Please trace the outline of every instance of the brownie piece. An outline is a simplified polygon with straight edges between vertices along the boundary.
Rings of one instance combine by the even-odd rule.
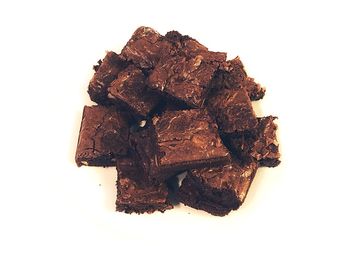
[[[193,58],[199,55],[203,57],[203,60],[208,61],[214,61],[223,62],[226,60],[227,54],[224,52],[213,52],[208,50],[208,48],[203,45],[196,40],[192,38],[187,35],[183,35],[176,31],[169,31],[165,36],[166,41],[171,43],[173,52],[173,54],[189,58]]]
[[[277,126],[273,121],[278,117],[269,116],[267,117],[258,118],[258,123],[257,127],[253,130],[248,132],[241,133],[237,133],[229,134],[227,140],[227,145],[233,154],[240,157],[243,161],[248,161],[252,158],[258,162],[260,166],[274,167],[280,164],[280,155],[278,147],[279,147],[276,134]]]
[[[255,82],[253,78],[249,77],[246,72],[243,63],[238,56],[232,60],[226,61],[220,64],[219,70],[217,72],[212,85],[213,85],[214,89],[216,88],[237,89],[244,88],[247,92],[251,100],[258,100],[263,98],[266,90],[259,84]]]
[[[78,166],[84,165],[93,166],[111,166],[115,165],[117,156],[127,155],[129,147],[128,145],[129,129],[129,116],[123,112],[117,111],[112,107],[106,107],[98,105],[99,106],[85,106],[84,108],[77,147],[75,159]]]
[[[239,131],[243,131],[253,129],[257,125],[257,121],[251,102],[247,93],[245,89],[230,89],[222,88],[217,90],[213,93],[208,100],[208,110],[215,116],[220,130],[226,133],[230,133]]]
[[[155,107],[159,103],[160,99],[159,95],[153,93],[146,88],[145,80],[146,78],[142,71],[133,65],[129,65],[126,69],[119,73],[118,78],[111,83],[111,85],[108,89],[108,98],[117,104],[129,109],[134,113],[139,116],[146,117]]]
[[[149,171],[149,175],[157,180],[162,181],[176,173],[189,169],[211,165],[220,165],[229,161],[229,153],[223,144],[219,136],[216,123],[212,120],[205,110],[193,109],[195,110],[172,111],[166,112],[159,117],[154,117],[149,125],[148,130],[149,134],[143,137],[147,138],[145,143],[140,144],[142,149],[137,149],[137,151],[144,160],[144,168]]]
[[[220,167],[209,167],[191,170],[183,181],[180,187],[179,192],[180,201],[186,205],[194,208],[203,210],[214,215],[223,216],[227,214],[232,210],[238,209],[244,201],[257,170],[257,164],[253,162],[242,165],[239,161],[232,159],[230,163]]]
[[[161,63],[158,63],[154,70],[150,74],[148,81],[149,87],[160,93],[162,93],[174,100],[178,100],[186,104],[191,107],[196,108],[202,107],[206,97],[210,89],[210,83],[218,67],[218,63],[204,60],[202,56],[200,55],[192,58],[188,58],[184,56],[174,56]]]
[[[133,34],[131,38],[122,50],[121,54],[126,60],[131,61],[140,68],[146,70],[154,68],[157,63],[161,57],[170,55],[172,51],[171,50],[171,45],[168,41],[164,41],[164,37],[157,32],[153,29],[149,27],[139,27]]]
[[[159,211],[164,212],[165,210],[173,208],[168,199],[168,189],[165,183],[150,183],[145,176],[139,162],[138,158],[134,156],[128,156],[126,157],[118,158],[117,163],[117,169],[118,173],[117,182],[117,190],[116,211],[123,211],[127,213],[152,213],[158,210]]]
[[[92,101],[94,101],[99,104],[109,104],[107,97],[107,89],[110,84],[126,66],[127,62],[117,54],[111,51],[106,53],[106,55],[102,62],[101,59],[94,67],[95,73],[89,84],[88,89],[88,93]]]

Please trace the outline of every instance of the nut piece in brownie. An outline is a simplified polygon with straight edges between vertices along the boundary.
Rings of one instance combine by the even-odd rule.
[[[117,159],[117,169],[118,173],[117,180],[117,191],[116,210],[128,213],[136,212],[134,213],[152,213],[158,210],[159,211],[164,212],[165,210],[173,208],[168,199],[169,192],[166,183],[150,183],[145,176],[141,167],[140,166],[138,158],[134,156],[120,157]]]
[[[110,87],[108,89],[108,98],[114,102],[118,105],[131,110],[134,113],[139,116],[146,117],[155,107],[159,103],[160,97],[147,89],[145,82],[145,77],[142,71],[133,65],[129,65],[126,69],[119,73],[118,78],[112,82]]]
[[[218,167],[209,167],[191,170],[183,181],[180,187],[179,192],[180,201],[186,205],[194,208],[203,210],[214,215],[223,216],[227,214],[232,210],[238,209],[244,201],[255,175],[257,168],[257,164],[254,162],[243,164],[236,160],[231,160],[231,163]]]
[[[257,121],[251,102],[247,93],[245,89],[232,89],[220,88],[222,89],[215,90],[208,99],[208,108],[210,112],[214,115],[217,121],[220,130],[226,133],[230,133],[239,131],[243,131],[253,129],[257,125]]]
[[[107,89],[110,84],[126,66],[127,62],[117,54],[112,51],[108,52],[103,60],[98,62],[99,64],[94,66],[95,73],[89,84],[88,89],[88,93],[92,101],[94,101],[99,104],[109,104],[107,97]]]
[[[123,112],[117,111],[112,107],[106,107],[98,105],[99,106],[85,106],[84,108],[77,147],[75,159],[78,166],[84,165],[93,166],[111,166],[115,165],[117,156],[127,155],[129,147],[128,145],[129,129],[129,118],[127,114]]]
[[[163,36],[153,29],[149,27],[139,27],[133,34],[131,38],[122,50],[121,55],[126,59],[133,62],[137,66],[142,69],[146,69],[146,70],[154,68],[157,63],[162,56],[166,56],[171,53],[171,45],[169,42],[165,41]]]
[[[277,126],[273,121],[277,118],[272,116],[258,118],[258,124],[256,128],[248,132],[241,132],[237,133],[229,134],[226,141],[228,146],[232,153],[239,157],[243,160],[249,160],[252,158],[258,162],[260,166],[274,167],[280,164],[280,160],[279,145],[276,134]]]
[[[251,100],[258,100],[263,98],[266,90],[259,84],[255,82],[253,78],[247,76],[247,74],[245,70],[242,62],[238,56],[235,59],[223,62],[220,66],[218,71],[214,79],[213,84],[214,88],[218,88],[235,89],[244,88],[247,92]]]
[[[159,117],[154,117],[152,120],[154,136],[149,136],[150,146],[154,152],[148,158],[150,175],[161,181],[166,179],[168,175],[194,168],[212,165],[212,166],[226,164],[229,160],[229,152],[223,144],[219,135],[216,123],[213,121],[205,110],[193,109],[194,110],[172,111],[166,112]]]

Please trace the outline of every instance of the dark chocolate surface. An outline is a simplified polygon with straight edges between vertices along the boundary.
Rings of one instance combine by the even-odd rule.
[[[84,165],[93,166],[110,166],[115,165],[117,156],[126,155],[128,151],[129,124],[128,123],[129,119],[128,115],[123,112],[116,111],[114,107],[94,106],[85,106],[84,108],[81,125],[77,147],[75,159],[78,166]]]
[[[183,181],[179,191],[180,199],[184,204],[195,208],[203,210],[215,215],[222,216],[227,214],[232,210],[236,210],[244,201],[255,175],[257,168],[257,164],[254,162],[247,163],[243,165],[238,160],[231,160],[231,163],[218,167],[209,167],[191,170]]]
[[[229,133],[248,130],[255,128],[257,124],[256,118],[251,102],[247,93],[245,89],[229,89],[223,88],[215,91],[208,100],[208,110],[215,116],[220,130],[224,132]]]
[[[111,51],[106,53],[106,55],[103,61],[99,60],[99,65],[94,66],[95,73],[89,84],[88,93],[92,101],[94,101],[99,104],[109,104],[107,96],[107,89],[110,84],[126,66],[128,63],[117,54]]]
[[[139,164],[139,161],[137,157],[128,156],[128,157],[117,158],[117,169],[118,173],[117,182],[117,194],[116,207],[117,211],[123,211],[127,213],[135,212],[136,213],[152,213],[158,210],[159,211],[163,212],[174,207],[169,203],[168,198],[169,192],[166,183],[159,183],[149,182],[145,176],[142,169]]]
[[[155,107],[160,101],[160,97],[147,89],[145,82],[146,78],[142,71],[133,65],[129,65],[126,69],[119,73],[118,78],[112,82],[110,87],[108,89],[108,98],[115,103],[125,107],[129,109],[134,113],[139,116],[146,117]]]
[[[241,133],[235,133],[228,135],[228,146],[231,151],[238,156],[243,160],[248,160],[252,158],[259,162],[259,166],[276,167],[280,162],[279,144],[276,136],[277,126],[273,121],[277,118],[272,116],[258,118],[258,123],[257,127],[253,130],[249,132]]]
[[[182,111],[172,111],[166,112],[159,117],[154,117],[152,121],[155,128],[155,136],[157,151],[156,166],[161,169],[179,172],[188,169],[211,164],[223,164],[229,160],[229,153],[223,144],[218,133],[217,126],[205,110],[184,110]]]
[[[142,69],[151,69],[155,67],[161,57],[168,56],[171,52],[171,45],[168,41],[164,41],[164,37],[157,32],[153,29],[149,27],[139,27],[133,34],[131,38],[122,50],[121,54],[126,60],[131,61],[138,67]]]

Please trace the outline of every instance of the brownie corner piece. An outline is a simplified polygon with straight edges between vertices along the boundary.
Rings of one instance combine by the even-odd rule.
[[[93,77],[89,83],[88,89],[88,93],[92,101],[102,105],[106,105],[110,103],[109,102],[107,96],[107,89],[111,82],[116,78],[120,71],[126,67],[127,63],[126,61],[113,51],[109,51],[106,55],[103,60],[99,60],[98,65],[95,65],[94,68],[95,72]]]
[[[215,91],[210,97],[207,102],[208,108],[209,110],[215,117],[219,127],[219,129],[226,133],[230,133],[254,129],[257,124],[257,119],[247,92],[245,89],[232,89],[222,88]]]
[[[160,98],[158,94],[154,94],[153,92],[148,90],[145,82],[146,78],[143,72],[134,65],[130,65],[119,73],[118,77],[113,81],[108,89],[108,98],[116,104],[122,107],[130,110],[138,116],[145,117],[159,104]]]
[[[219,135],[216,123],[210,117],[206,110],[202,109],[191,109],[193,110],[172,111],[166,112],[159,117],[154,117],[152,121],[155,133],[155,146],[157,150],[156,159],[156,168],[163,171],[181,172],[190,169],[210,165],[219,165],[229,162],[229,152],[223,144]]]
[[[79,166],[85,165],[90,166],[111,166],[115,165],[117,156],[126,155],[129,149],[128,143],[129,131],[129,116],[123,112],[116,111],[114,107],[107,107],[99,105],[95,106],[85,106],[83,112],[83,113],[75,157],[76,164]]]
[[[180,201],[186,205],[198,209],[203,210],[213,215],[222,216],[227,215],[232,210],[238,209],[243,203],[246,197],[257,170],[257,162],[252,162],[243,164],[236,160],[231,160],[231,163],[218,167],[206,167],[189,171],[187,176],[183,181],[179,191]]]
[[[130,213],[152,213],[156,211],[164,212],[165,211],[173,208],[169,200],[169,191],[165,182],[152,182],[148,180],[140,166],[139,159],[135,156],[119,157],[117,163],[117,169],[118,173],[117,178],[117,191],[116,210],[121,212]]]
[[[257,118],[258,123],[255,129],[245,132],[232,133],[227,135],[225,140],[227,146],[232,153],[233,154],[239,157],[242,161],[246,161],[252,159],[252,158],[257,161],[260,167],[264,166],[269,167],[274,167],[279,165],[281,161],[280,160],[279,144],[277,138],[277,134],[276,134],[278,126],[274,121],[277,118],[273,116],[268,116],[266,117],[261,117]]]

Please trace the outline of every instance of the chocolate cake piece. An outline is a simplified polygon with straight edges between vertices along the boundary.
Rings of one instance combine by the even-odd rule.
[[[121,52],[122,57],[129,61],[132,61],[135,65],[141,69],[148,70],[154,68],[157,63],[161,57],[170,55],[172,51],[171,50],[171,45],[168,41],[164,41],[164,37],[157,32],[153,29],[149,27],[139,27],[133,34],[131,38],[124,47]]]
[[[214,89],[219,89],[223,88],[230,89],[237,89],[244,88],[247,92],[251,100],[258,100],[263,98],[265,94],[265,88],[260,85],[261,84],[256,83],[254,79],[248,76],[245,70],[242,62],[238,56],[234,59],[221,63],[219,69],[216,74],[215,79],[212,84]]]
[[[99,106],[86,106],[84,107],[77,148],[75,158],[75,160],[78,166],[84,165],[91,166],[111,166],[115,165],[117,156],[122,156],[127,154],[129,149],[128,141],[129,133],[129,125],[130,117],[124,112],[117,111],[112,107],[106,107],[98,105]]]
[[[133,65],[129,65],[126,69],[119,73],[118,78],[112,82],[110,87],[108,89],[108,98],[112,101],[118,105],[131,110],[135,114],[142,117],[146,117],[155,107],[159,103],[160,99],[159,95],[155,94],[147,89],[145,82],[146,77],[141,70],[137,68]]]
[[[226,133],[238,132],[247,130],[254,129],[257,124],[257,120],[250,100],[248,95],[245,89],[231,89],[221,88],[212,93],[208,100],[207,106],[212,115],[215,116],[217,122],[220,130]]]
[[[154,142],[155,152],[151,161],[149,161],[150,165],[150,174],[160,180],[165,180],[164,174],[172,175],[170,174],[181,172],[189,169],[211,165],[211,166],[226,164],[229,160],[229,153],[223,144],[217,130],[217,126],[205,110],[193,109],[194,110],[172,111],[166,112],[159,117],[155,117],[151,120],[154,127],[154,137],[150,137]]]
[[[227,214],[232,210],[238,209],[244,201],[257,170],[257,164],[254,162],[247,163],[243,165],[237,160],[232,159],[230,163],[219,167],[208,167],[189,171],[185,179],[183,180],[179,190],[179,195],[180,201],[186,205],[194,208],[203,210],[214,215],[223,216]]]
[[[213,52],[208,50],[208,48],[203,45],[196,40],[192,38],[187,35],[183,35],[176,31],[169,31],[165,36],[165,40],[171,43],[172,47],[173,53],[179,56],[190,58],[194,58],[199,55],[206,61],[212,61],[223,62],[226,60],[227,54],[224,52]]]
[[[94,67],[95,73],[89,84],[88,89],[88,93],[92,101],[102,105],[109,104],[107,97],[107,89],[110,84],[126,66],[127,62],[117,54],[111,51],[106,53],[106,55],[102,62],[101,59]]]
[[[226,139],[227,145],[233,154],[240,157],[241,160],[246,161],[252,159],[252,158],[258,162],[260,166],[274,167],[280,164],[280,154],[278,149],[279,145],[277,139],[276,130],[277,132],[277,126],[273,121],[278,117],[269,116],[267,117],[258,118],[258,124],[256,128],[248,132],[241,133],[237,133],[229,134]]]
[[[195,57],[190,58],[183,56],[176,56],[169,58],[162,63],[158,63],[154,70],[150,74],[148,82],[150,88],[171,98],[171,99],[181,101],[190,107],[197,108],[201,108],[210,89],[210,83],[218,67],[218,63],[204,60],[203,56],[199,55]]]
[[[165,182],[155,183],[148,181],[142,169],[136,156],[131,155],[126,157],[118,158],[117,163],[117,169],[118,173],[117,180],[117,191],[116,210],[123,212],[130,213],[134,212],[139,214],[142,213],[152,213],[158,210],[159,211],[164,212],[165,210],[173,208],[168,199],[169,192]]]

